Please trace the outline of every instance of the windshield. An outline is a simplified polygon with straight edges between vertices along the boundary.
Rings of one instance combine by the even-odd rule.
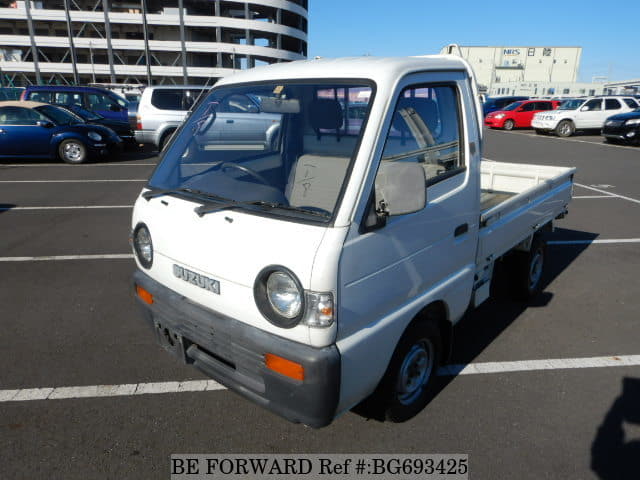
[[[44,105],[36,108],[36,110],[53,120],[55,124],[60,125],[64,125],[79,124],[84,123],[84,120],[70,111],[62,108],[56,107],[52,105]]]
[[[520,101],[519,102],[515,102],[510,104],[502,109],[504,111],[511,111],[516,109],[524,103],[525,102]]]
[[[558,110],[576,110],[579,106],[583,104],[585,100],[583,99],[574,99],[572,100],[568,100],[563,102],[557,109]]]
[[[70,110],[75,114],[79,116],[85,120],[92,121],[103,119],[104,117],[94,112],[92,112],[76,105],[77,106],[70,106]]]
[[[215,88],[190,116],[166,152],[161,163],[150,180],[149,187],[160,190],[188,190],[206,201],[252,210],[269,210],[275,214],[328,222],[337,208],[338,200],[367,117],[373,88],[365,84],[309,83],[282,83]]]

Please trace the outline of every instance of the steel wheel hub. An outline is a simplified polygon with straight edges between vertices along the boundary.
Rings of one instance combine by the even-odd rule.
[[[412,403],[422,392],[430,377],[433,365],[433,348],[430,342],[423,340],[413,345],[405,357],[400,369],[397,388],[398,394],[398,399],[401,403],[406,405]]]
[[[64,146],[63,152],[66,158],[73,161],[76,161],[80,159],[82,155],[82,150],[79,144],[75,143],[69,143]]]

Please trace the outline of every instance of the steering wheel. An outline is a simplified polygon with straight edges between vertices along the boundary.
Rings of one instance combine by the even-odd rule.
[[[220,165],[221,171],[225,172],[225,170],[230,168],[234,168],[248,175],[257,180],[264,185],[271,186],[270,182],[266,179],[260,174],[249,168],[245,166],[229,162],[225,162]]]

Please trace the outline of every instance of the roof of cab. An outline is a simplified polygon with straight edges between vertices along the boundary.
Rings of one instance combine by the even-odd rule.
[[[229,75],[217,82],[216,86],[228,84],[254,82],[283,79],[338,78],[361,79],[369,79],[379,84],[394,81],[402,76],[413,72],[450,70],[467,71],[466,63],[458,57],[450,55],[432,55],[416,57],[374,57],[370,56],[337,58],[325,58],[281,63],[258,67]]]
[[[32,101],[0,101],[0,107],[16,107],[33,108],[48,105],[50,104],[40,102]]]

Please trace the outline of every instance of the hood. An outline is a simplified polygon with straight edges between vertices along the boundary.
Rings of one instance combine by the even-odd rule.
[[[73,129],[78,132],[84,134],[88,133],[89,131],[93,131],[98,133],[106,138],[117,136],[113,130],[102,125],[95,124],[89,123],[83,124],[77,124],[72,126]]]
[[[640,109],[634,111],[623,113],[618,114],[608,117],[607,120],[620,120],[624,121],[632,119],[640,118]]]
[[[318,225],[308,225],[297,222],[262,216],[239,209],[230,209],[209,213],[200,217],[193,211],[199,203],[171,196],[162,196],[146,201],[140,197],[136,203],[132,228],[140,221],[144,222],[150,231],[155,255],[161,255],[182,266],[219,280],[222,286],[225,282],[252,288],[259,272],[269,265],[280,265],[289,269],[298,277],[304,288],[309,288],[314,257],[327,227]],[[155,261],[149,274],[153,277]],[[157,272],[162,276],[169,272]]]
[[[104,119],[92,120],[86,122],[93,125],[99,125],[107,127],[117,133],[122,134],[126,134],[131,133],[131,128],[128,122],[126,122],[114,119],[102,118]]]

